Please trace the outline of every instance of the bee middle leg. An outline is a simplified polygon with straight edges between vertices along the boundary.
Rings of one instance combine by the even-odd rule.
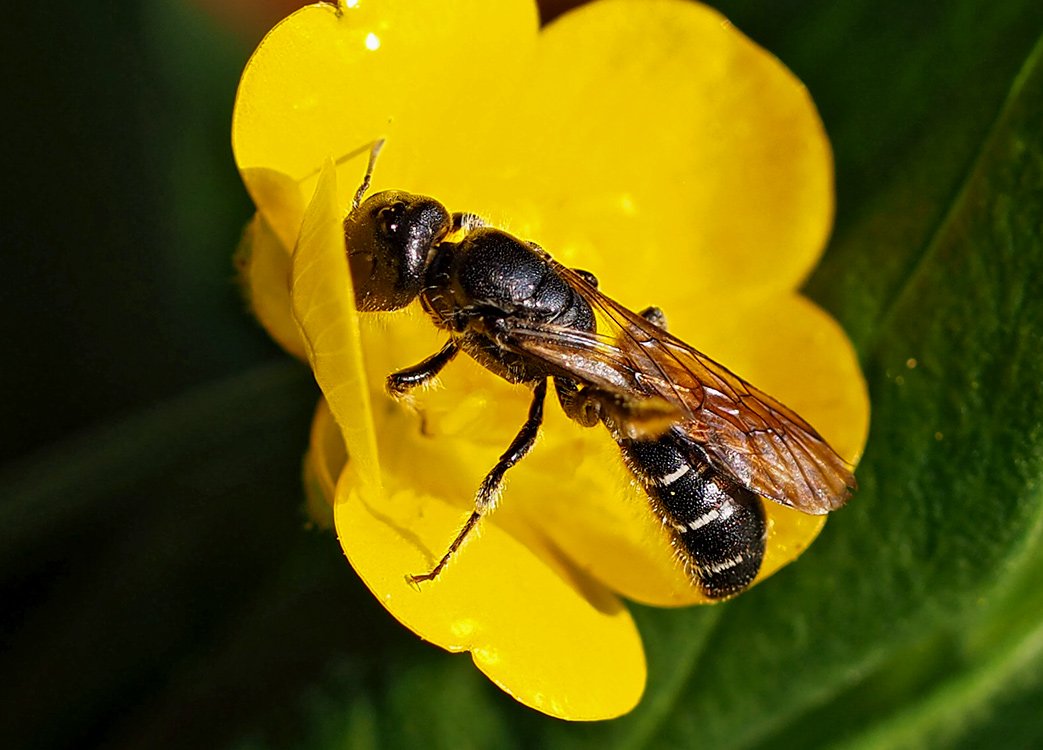
[[[658,327],[665,331],[667,330],[667,322],[665,314],[662,309],[656,306],[650,306],[640,311],[639,315]]]
[[[529,453],[535,443],[543,418],[544,404],[547,388],[547,380],[543,379],[535,385],[527,419],[507,449],[490,472],[485,477],[475,497],[474,509],[450,545],[447,551],[434,567],[426,574],[408,576],[409,582],[416,584],[436,578],[484,515],[490,513],[494,510],[505,473]]]

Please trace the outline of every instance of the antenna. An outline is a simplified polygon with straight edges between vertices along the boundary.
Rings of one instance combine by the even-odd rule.
[[[377,158],[386,140],[382,137],[340,156],[333,162],[335,167],[343,164],[368,150],[370,154],[368,165],[363,181],[357,192],[353,201],[352,208],[357,208],[369,187]],[[316,168],[296,181],[300,183],[319,174],[321,168]]]
[[[381,138],[372,143],[368,165],[362,182],[355,195],[352,205],[352,210],[357,209],[361,203],[366,192],[370,186],[372,174],[374,170],[375,164],[381,150],[385,143],[386,138]]]

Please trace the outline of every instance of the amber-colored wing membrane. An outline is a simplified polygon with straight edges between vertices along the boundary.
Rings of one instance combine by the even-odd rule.
[[[851,468],[805,420],[775,399],[763,393],[721,365],[639,315],[608,298],[572,271],[559,265],[558,270],[591,305],[609,329],[593,334],[551,325],[532,325],[510,319],[500,333],[500,345],[545,362],[549,370],[587,385],[610,392],[660,398],[677,408],[681,416],[677,426],[704,448],[714,465],[759,495],[812,514],[825,514],[845,504],[855,483]]]

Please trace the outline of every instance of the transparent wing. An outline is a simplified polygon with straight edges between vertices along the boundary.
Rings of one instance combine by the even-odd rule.
[[[553,325],[538,325],[508,319],[497,338],[504,347],[545,362],[550,370],[586,385],[627,396],[639,395],[662,399],[679,411],[678,427],[704,448],[714,465],[757,494],[808,513],[824,514],[845,504],[855,484],[851,468],[806,421],[796,413],[666,331],[604,295],[576,273],[556,263],[558,272],[593,306],[608,328],[593,334]]]

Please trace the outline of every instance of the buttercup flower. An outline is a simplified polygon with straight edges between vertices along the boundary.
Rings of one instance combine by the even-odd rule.
[[[848,460],[858,458],[869,416],[865,388],[852,348],[835,322],[796,291],[822,251],[832,221],[832,165],[828,142],[807,91],[783,66],[707,7],[682,0],[603,0],[570,13],[541,30],[532,0],[344,0],[305,8],[282,22],[263,41],[243,73],[232,126],[236,160],[258,211],[247,232],[245,276],[256,315],[283,347],[310,363],[325,397],[315,417],[307,474],[314,495],[329,501],[343,550],[360,576],[389,611],[420,636],[451,651],[469,651],[478,667],[520,702],[569,720],[609,718],[632,709],[644,688],[645,664],[639,635],[620,597],[668,607],[705,601],[675,563],[667,537],[604,427],[583,428],[565,418],[552,397],[536,449],[509,472],[502,502],[436,580],[414,588],[406,576],[431,570],[470,513],[476,488],[524,421],[531,395],[460,356],[441,374],[441,387],[418,393],[413,408],[387,398],[383,379],[437,351],[445,341],[421,311],[359,315],[354,307],[341,224],[361,181],[371,143],[387,139],[373,175],[373,190],[396,189],[433,196],[453,211],[469,211],[542,246],[567,265],[592,270],[606,293],[635,310],[654,304],[665,310],[671,331],[802,413]],[[770,539],[759,581],[794,559],[817,535],[825,520],[767,502]]]

